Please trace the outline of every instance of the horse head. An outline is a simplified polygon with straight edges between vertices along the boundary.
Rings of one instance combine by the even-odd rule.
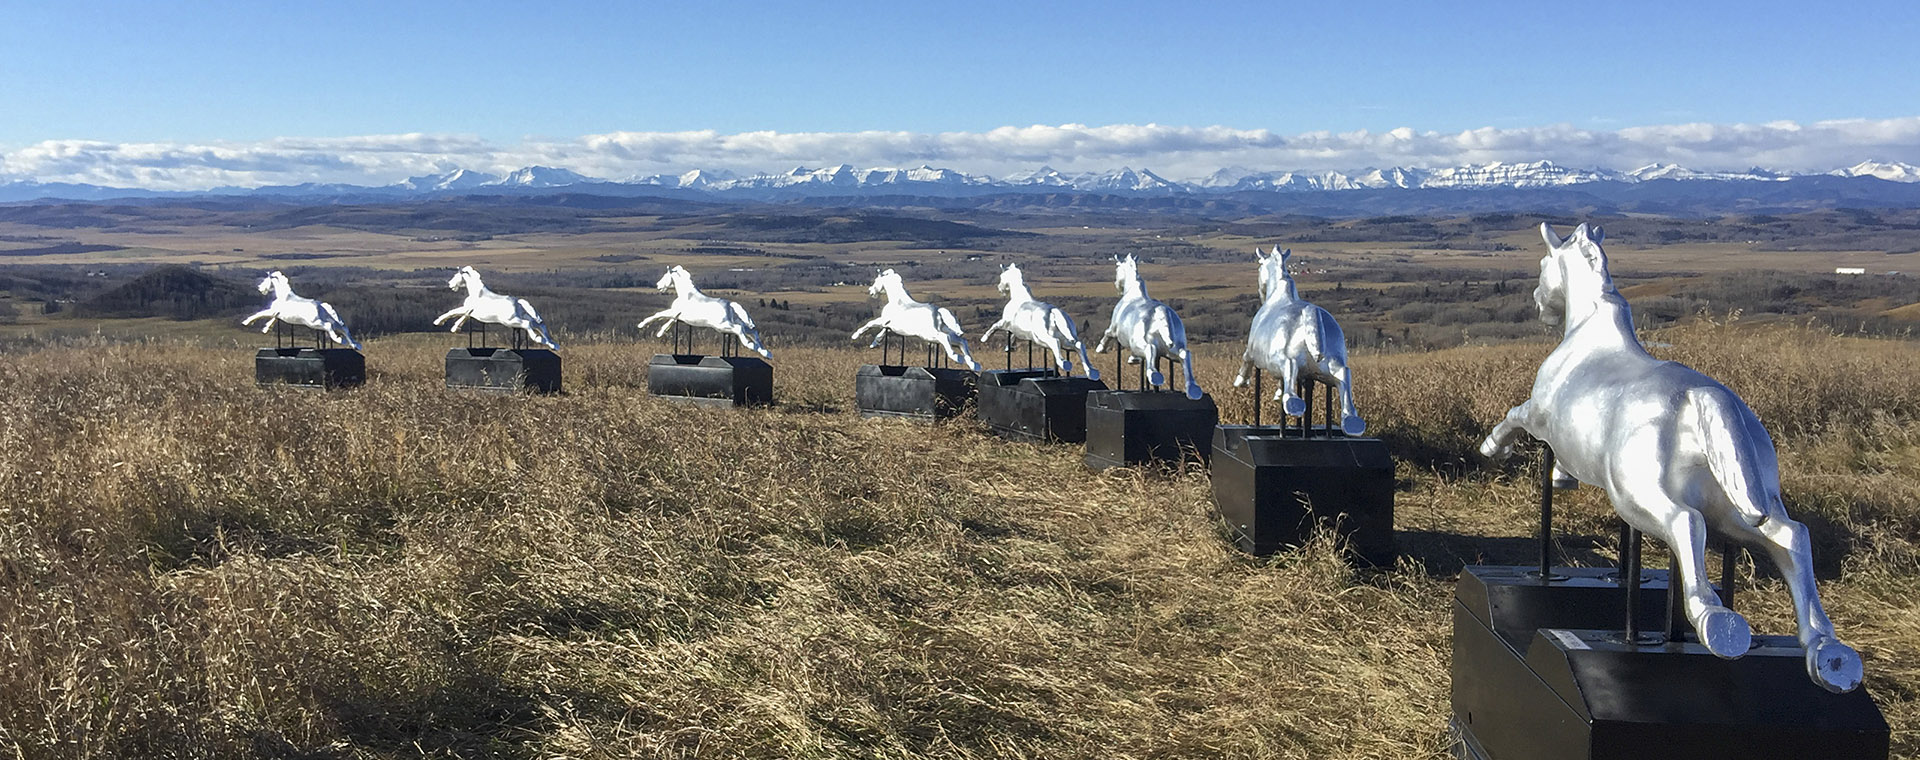
[[[1280,249],[1275,245],[1272,255],[1262,255],[1256,247],[1256,256],[1258,260],[1258,285],[1260,296],[1264,299],[1273,295],[1275,287],[1288,286],[1290,296],[1292,281],[1288,273],[1287,267],[1291,254],[1290,249]]]
[[[1602,247],[1604,232],[1598,225],[1579,224],[1568,238],[1561,239],[1547,223],[1542,223],[1541,232],[1550,250],[1540,261],[1541,277],[1532,297],[1542,321],[1551,326],[1560,326],[1565,322],[1569,309],[1569,298],[1576,296],[1598,298],[1613,290],[1606,256]]]
[[[663,291],[675,287],[677,279],[684,279],[690,282],[690,273],[680,265],[674,265],[668,269],[656,283],[656,289]]]
[[[1136,283],[1139,281],[1138,268],[1138,263],[1133,254],[1128,254],[1124,258],[1116,257],[1115,283],[1116,289],[1122,292],[1126,291],[1128,282]]]
[[[481,279],[479,273],[470,266],[462,266],[448,281],[449,290],[459,290],[481,285]]]
[[[1008,294],[1015,286],[1023,285],[1023,275],[1017,264],[1009,263],[1003,269],[998,277],[997,290],[1002,294]]]
[[[879,272],[868,290],[870,298],[880,295],[894,287],[902,287],[902,279],[894,270],[889,268]]]
[[[275,291],[279,287],[288,282],[288,279],[281,271],[275,270],[266,275],[257,285],[257,291],[263,294]]]

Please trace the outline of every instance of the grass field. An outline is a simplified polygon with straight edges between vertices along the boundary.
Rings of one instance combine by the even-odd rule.
[[[45,336],[7,351],[0,375],[0,729],[0,745],[20,757],[624,757],[1196,757],[1411,758],[1445,756],[1450,583],[1466,562],[1526,562],[1535,495],[1526,465],[1491,470],[1468,453],[1500,413],[1524,396],[1544,342],[1357,357],[1357,403],[1398,459],[1397,527],[1405,559],[1389,570],[1349,570],[1328,537],[1266,560],[1234,553],[1214,527],[1205,469],[1086,471],[1075,448],[1001,442],[966,420],[930,426],[860,419],[852,410],[851,371],[868,356],[851,349],[795,347],[776,354],[780,405],[747,411],[674,407],[644,394],[644,345],[578,342],[565,350],[567,393],[552,397],[467,395],[439,387],[446,337],[402,336],[371,341],[367,388],[323,395],[252,387],[246,339],[175,337],[142,342]],[[1790,511],[1813,526],[1826,603],[1843,638],[1863,651],[1871,690],[1895,727],[1894,756],[1920,755],[1920,391],[1911,381],[1920,346],[1786,327],[1702,322],[1649,335],[1663,353],[1715,375],[1743,394],[1776,437]],[[1602,497],[1589,487],[1560,499],[1561,549],[1578,561],[1608,561],[1616,523]],[[1761,633],[1791,632],[1785,590],[1748,564],[1739,605]],[[1197,366],[1230,422],[1247,414],[1249,394],[1227,387],[1237,346],[1202,346]]]

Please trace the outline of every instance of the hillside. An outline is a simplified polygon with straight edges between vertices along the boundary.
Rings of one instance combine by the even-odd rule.
[[[10,485],[0,539],[0,742],[28,757],[798,756],[821,757],[1444,757],[1450,581],[1466,561],[1526,561],[1535,497],[1527,470],[1488,470],[1466,453],[1495,418],[1523,395],[1543,343],[1357,358],[1360,409],[1400,459],[1397,524],[1405,560],[1389,570],[1352,572],[1325,541],[1265,561],[1235,554],[1214,531],[1204,470],[1086,472],[1074,448],[1003,443],[965,422],[927,426],[860,419],[850,411],[854,350],[792,349],[776,355],[781,406],[725,412],[670,406],[643,393],[645,353],[629,344],[568,346],[566,394],[549,398],[451,395],[439,386],[443,341],[404,337],[370,342],[368,388],[325,396],[255,390],[245,349],[167,351],[165,346],[87,342],[20,353],[0,370],[0,480]],[[1717,375],[1744,394],[1777,437],[1789,509],[1813,526],[1826,603],[1843,637],[1867,656],[1868,684],[1894,725],[1896,757],[1920,752],[1920,391],[1908,382],[1920,353],[1913,343],[1838,338],[1804,329],[1699,325],[1655,334],[1667,353]],[[1584,488],[1560,500],[1561,549],[1575,562],[1607,562],[1616,524],[1599,494]],[[1791,631],[1785,591],[1765,577],[1744,579],[1739,606],[1763,633]],[[1203,348],[1199,368],[1230,421],[1247,412],[1248,392],[1228,388],[1230,345]]]
[[[198,319],[229,314],[263,305],[270,299],[238,282],[209,274],[188,266],[171,265],[154,268],[124,284],[100,294],[79,305],[78,312],[86,316],[117,317],[164,317],[174,319]]]

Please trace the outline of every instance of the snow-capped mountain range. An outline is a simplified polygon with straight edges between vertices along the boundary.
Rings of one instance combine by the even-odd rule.
[[[1672,164],[1654,164],[1627,171],[1570,167],[1544,161],[1435,168],[1389,167],[1346,172],[1262,171],[1239,167],[1225,168],[1191,181],[1171,181],[1149,170],[1126,167],[1104,172],[1065,173],[1046,166],[994,178],[924,165],[916,168],[799,167],[783,173],[741,175],[723,170],[697,169],[683,173],[634,176],[618,181],[590,177],[568,169],[532,165],[501,176],[460,168],[381,186],[313,184],[251,188],[226,187],[202,192],[163,192],[68,183],[0,182],[0,202],[46,198],[90,200],[123,197],[223,195],[409,197],[493,193],[564,192],[643,194],[649,189],[765,200],[808,197],[895,195],[960,197],[1015,193],[1081,193],[1132,196],[1189,196],[1236,193],[1303,193],[1398,189],[1516,189],[1561,188],[1608,183],[1627,185],[1656,182],[1777,183],[1805,177],[1870,178],[1899,183],[1920,183],[1920,166],[1905,163],[1869,161],[1827,172],[1792,173],[1756,168],[1740,171],[1699,171]]]

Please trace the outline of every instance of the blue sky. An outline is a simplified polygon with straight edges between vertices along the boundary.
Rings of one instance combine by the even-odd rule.
[[[527,154],[521,147],[618,132],[971,133],[1034,125],[1162,125],[1263,130],[1279,135],[1409,128],[1422,132],[1563,127],[1602,132],[1638,126],[1904,119],[1920,115],[1920,3],[1876,2],[1821,5],[1774,3],[1458,3],[1055,3],[1029,2],[287,3],[15,3],[0,12],[0,151],[15,152],[46,141],[235,145],[290,137],[330,138],[421,133],[476,138],[495,154]],[[41,165],[16,155],[0,171],[37,175]],[[1881,153],[1907,150],[1903,136]]]

